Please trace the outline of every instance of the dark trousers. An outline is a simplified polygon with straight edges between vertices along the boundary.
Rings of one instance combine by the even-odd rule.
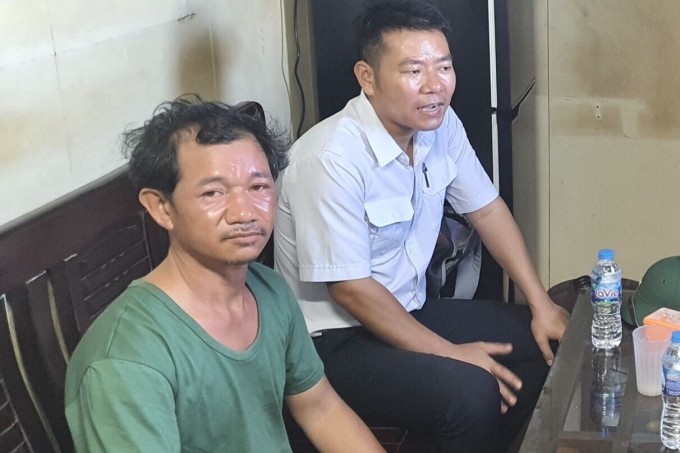
[[[420,322],[441,336],[456,344],[480,341],[513,343],[512,354],[495,358],[520,377],[524,387],[516,393],[519,402],[505,414],[500,413],[501,399],[497,381],[490,373],[474,365],[438,356],[407,351],[393,347],[378,339],[362,327],[328,330],[313,340],[325,367],[326,375],[337,392],[367,424],[375,426],[394,426],[436,434],[438,452],[502,452],[506,450],[532,413],[549,369],[536,344],[530,328],[531,314],[526,305],[510,305],[490,301],[441,299],[428,301],[422,309],[410,314]]]

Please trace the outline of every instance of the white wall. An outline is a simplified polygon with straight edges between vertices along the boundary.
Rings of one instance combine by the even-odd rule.
[[[608,246],[615,249],[625,277],[639,280],[649,266],[659,259],[671,255],[680,255],[680,79],[680,3],[676,0],[569,0],[553,0],[549,5],[550,189],[550,217],[551,281],[556,282],[588,271],[595,261],[598,247]]]
[[[287,129],[291,120],[286,81],[288,69],[282,3],[277,0],[51,0],[5,0],[0,3],[0,179],[0,226],[120,166],[124,161],[120,153],[120,133],[129,125],[137,126],[150,116],[156,104],[188,92],[196,92],[205,98],[234,103],[244,100],[256,100]]]
[[[529,96],[522,105],[520,117],[535,124],[535,137],[525,138],[513,136],[513,198],[514,214],[525,240],[532,261],[544,286],[548,288],[557,282],[551,280],[550,269],[551,248],[550,243],[550,167],[549,98],[548,31],[548,0],[533,0],[534,10],[534,40],[536,84],[534,90],[536,96]],[[516,299],[525,300],[521,292],[517,291]],[[523,145],[521,141],[534,141]]]
[[[536,118],[538,126],[538,152],[532,156],[521,156],[521,162],[534,161],[536,173],[532,179],[523,174],[515,174],[515,196],[535,200],[535,207],[524,211],[519,221],[545,285],[549,286],[588,273],[595,261],[598,247],[615,248],[624,277],[639,280],[650,265],[663,257],[680,254],[680,76],[680,2],[672,0],[536,0],[537,87]]]

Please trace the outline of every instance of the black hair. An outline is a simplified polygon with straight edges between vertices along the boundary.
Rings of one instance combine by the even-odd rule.
[[[360,58],[373,67],[377,64],[382,48],[382,40],[384,33],[401,30],[441,31],[446,37],[451,29],[447,20],[436,6],[426,0],[380,0],[375,2],[366,3],[363,15],[359,23],[357,33]]]
[[[260,118],[240,111],[232,106],[219,102],[204,101],[196,94],[181,96],[170,102],[164,102],[155,108],[151,119],[147,120],[142,127],[126,131],[123,135],[123,153],[129,160],[128,174],[136,189],[149,188],[158,190],[170,199],[180,178],[177,157],[177,147],[181,140],[180,133],[194,131],[196,143],[204,145],[217,144],[227,144],[245,138],[252,137],[260,146],[267,158],[272,176],[275,180],[279,173],[287,164],[287,151],[290,143],[287,134],[279,131],[275,125],[268,125]]]

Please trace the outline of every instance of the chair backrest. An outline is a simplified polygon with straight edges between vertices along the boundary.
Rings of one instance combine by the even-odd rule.
[[[10,329],[13,323],[11,313],[8,313],[8,306],[4,295],[0,295],[0,451],[7,452],[33,452],[52,451],[57,443],[52,431],[46,429],[46,419],[43,413],[39,412],[33,402],[32,396],[25,384],[23,373],[23,363],[18,362],[14,350],[14,343]]]
[[[73,447],[64,412],[64,386],[66,366],[73,350],[94,319],[134,280],[147,274],[166,257],[168,246],[167,233],[150,218],[139,203],[136,191],[127,177],[127,168],[123,167],[0,229],[0,452],[71,452]],[[253,101],[237,105],[240,110],[264,120],[263,108]]]
[[[22,423],[24,440],[27,444],[41,443],[34,451],[69,451],[73,448],[63,412],[64,382],[67,362],[76,345],[93,320],[131,281],[144,275],[164,258],[167,248],[167,235],[149,218],[137,201],[136,193],[128,179],[125,168],[121,168],[0,232],[0,293],[2,298],[0,332],[4,348],[0,357],[0,370],[8,384],[7,397],[14,406]],[[45,449],[44,437],[49,441],[50,449]],[[26,400],[26,395],[33,407],[32,412]]]

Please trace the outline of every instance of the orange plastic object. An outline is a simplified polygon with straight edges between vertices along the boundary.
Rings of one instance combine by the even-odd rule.
[[[663,307],[658,309],[644,318],[643,323],[645,325],[658,325],[666,327],[674,331],[680,330],[680,311],[675,310]]]

